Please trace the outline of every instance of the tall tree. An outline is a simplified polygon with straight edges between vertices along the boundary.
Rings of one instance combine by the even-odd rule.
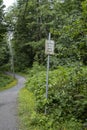
[[[24,63],[26,67],[27,66],[31,66],[33,63],[34,59],[36,59],[41,63],[43,60],[45,56],[44,55],[44,41],[42,39],[46,38],[50,29],[52,25],[53,27],[53,23],[52,23],[54,15],[53,10],[53,3],[49,1],[39,0],[27,0],[26,2],[18,0],[18,8],[19,12],[17,21],[15,29],[14,38],[16,39],[15,42],[16,56],[17,64],[19,64]],[[22,68],[22,65],[21,66]]]
[[[6,52],[7,52],[6,49],[7,51],[7,47],[5,39],[6,30],[6,26],[4,20],[4,10],[3,10],[5,6],[4,7],[3,2],[4,1],[0,0],[0,66],[1,66],[6,63],[7,63],[8,59],[8,56]]]
[[[85,49],[86,47],[86,39],[85,34],[86,36],[85,30],[87,29],[86,24],[86,20],[84,23],[83,10],[82,4],[84,0],[69,0],[64,0],[63,4],[58,2],[55,4],[56,16],[54,23],[54,30],[52,30],[52,32],[55,36],[56,44],[57,42],[56,49],[56,61],[58,61],[54,64],[68,64],[72,65],[72,63],[78,62],[82,62],[83,64],[87,64],[86,58],[87,49]]]
[[[86,36],[85,38],[86,32],[86,8],[85,4],[87,1],[85,0],[63,0],[65,1],[57,0],[46,0],[48,1],[42,0],[25,0],[27,1],[22,0],[18,0],[18,4],[17,9],[18,7],[18,12],[14,35],[14,43],[16,54],[16,60],[17,66],[19,63],[19,66],[23,67],[32,66],[33,62],[36,60],[40,63],[44,64],[45,62],[46,57],[44,53],[44,44],[45,40],[42,39],[46,39],[49,32],[50,31],[56,43],[55,55],[56,56],[51,59],[51,65],[55,67],[56,66],[60,64],[62,65],[66,64],[70,64],[78,62],[82,62],[83,64],[87,64],[86,57]]]

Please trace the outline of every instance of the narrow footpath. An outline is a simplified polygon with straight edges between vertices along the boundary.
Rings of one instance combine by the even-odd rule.
[[[16,75],[16,77],[18,80],[18,84],[12,88],[4,91],[0,92],[0,130],[18,130],[18,126],[17,111],[17,99],[19,90],[24,86],[25,79],[23,77]]]

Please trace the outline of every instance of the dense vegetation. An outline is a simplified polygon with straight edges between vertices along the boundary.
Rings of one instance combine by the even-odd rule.
[[[0,91],[13,86],[14,84],[15,86],[16,81],[14,81],[14,79],[12,77],[8,76],[3,72],[2,67],[4,65],[7,63],[8,63],[9,58],[7,57],[9,57],[7,44],[6,41],[6,31],[7,33],[6,25],[4,17],[5,16],[4,9],[5,6],[3,4],[3,0],[0,0]]]
[[[7,74],[0,71],[0,91],[10,88],[16,85],[17,81],[16,78],[14,81],[14,78],[10,76],[7,75]]]
[[[25,0],[17,0],[17,4],[14,4],[5,14],[4,9],[3,0],[0,0],[0,60],[0,70],[4,65],[8,69],[10,59],[9,61],[10,56],[7,44],[7,34],[9,29],[11,35],[13,34],[11,41],[12,46],[14,50],[14,58],[15,70],[27,72],[29,79],[27,80],[26,87],[20,94],[20,107],[21,105],[20,112],[21,118],[23,125],[23,130],[29,130],[29,128],[33,130],[61,130],[82,130],[83,124],[87,122],[87,111],[86,113],[87,107],[87,0]],[[46,66],[47,56],[44,52],[45,48],[45,41],[48,37],[49,32],[51,33],[51,37],[55,42],[55,55],[50,57],[50,62],[49,83],[48,100],[46,100],[45,95],[45,90]],[[1,74],[0,82],[0,86],[3,86],[5,84],[3,82],[6,77]],[[46,106],[47,112],[44,116],[44,110]],[[39,65],[33,65],[36,61]],[[6,84],[9,80],[7,77]],[[31,67],[31,69],[28,68]]]
[[[76,67],[65,67],[57,66],[59,67],[55,70],[49,72],[49,82],[48,99],[46,100],[45,92],[46,90],[46,73],[43,69],[43,71],[41,71],[42,67],[35,65],[31,71],[29,71],[29,77],[26,84],[26,89],[21,91],[20,95],[21,99],[20,100],[20,113],[22,128],[23,129],[28,130],[26,129],[39,130],[65,130],[82,130],[83,126],[83,124],[87,122],[87,76],[87,67],[78,66]],[[45,116],[45,107],[47,107],[47,113]]]
[[[5,38],[6,34],[6,26],[4,16],[4,10],[3,12],[4,9],[3,0],[0,0],[0,66],[1,66],[6,63],[7,63],[8,59],[7,45],[6,42]]]
[[[44,53],[44,47],[45,39],[48,38],[48,33],[51,32],[52,38],[53,39],[54,39],[56,43],[55,50],[55,57],[52,58],[51,63],[51,67],[55,68],[58,65],[66,65],[64,64],[70,65],[74,63],[82,62],[82,64],[86,65],[87,63],[86,56],[87,58],[87,36],[86,38],[87,32],[87,26],[86,22],[87,18],[87,10],[86,3],[87,5],[87,0],[65,0],[65,2],[58,2],[57,0],[47,1],[43,0],[39,1],[35,0],[24,1],[18,0],[17,10],[17,14],[15,13],[15,16],[17,20],[14,24],[14,37],[15,57],[15,61],[17,66],[21,66],[20,69],[27,67],[31,67],[34,61],[38,61],[41,65],[46,63],[46,57]],[[15,12],[14,10],[12,11]]]
[[[4,13],[3,11],[4,7],[1,0],[0,5],[1,3],[0,10],[1,16],[0,27],[1,31],[0,32],[0,63],[1,65],[6,64],[9,60],[8,51],[6,45],[6,30],[9,30],[13,32],[13,36],[12,43],[14,48],[15,56],[15,63],[16,69],[20,70],[20,71],[28,67],[32,67],[34,61],[36,61],[40,64],[46,65],[46,56],[44,52],[45,47],[44,46],[45,41],[48,37],[48,33],[51,32],[52,39],[55,41],[55,55],[51,60],[51,67],[56,68],[58,64],[59,65],[66,65],[77,64],[82,63],[83,65],[87,65],[87,58],[86,60],[87,54],[87,22],[86,24],[87,18],[87,10],[86,3],[87,5],[87,0],[65,0],[61,2],[63,0],[47,0],[49,1],[41,0],[26,0],[28,1],[21,0],[17,0],[17,5],[15,4],[10,8],[9,9],[4,18]]]
[[[21,116],[23,123],[22,129],[28,129],[53,130],[57,129],[68,130],[82,130],[83,124],[87,122],[87,115],[86,111],[87,107],[87,94],[86,96],[87,88],[87,75],[86,71],[87,59],[86,60],[87,54],[87,23],[86,25],[87,17],[87,0],[66,0],[58,2],[57,0],[47,1],[42,0],[40,1],[32,0],[34,1],[26,1],[26,2],[18,0],[18,9],[21,13],[19,15],[15,26],[14,37],[14,44],[16,51],[16,64],[21,67],[20,69],[33,65],[34,61],[37,61],[41,65],[46,65],[46,57],[44,53],[44,46],[45,40],[48,36],[48,33],[51,32],[52,38],[56,41],[55,50],[55,56],[50,57],[50,66],[51,70],[49,74],[50,76],[49,81],[49,85],[48,100],[46,100],[45,95],[45,86],[46,82],[45,79],[46,75],[44,70],[42,67],[39,71],[37,66],[32,70],[30,71],[29,78],[26,85],[27,90],[22,91],[22,95],[20,94],[21,100],[20,104],[22,105],[22,109],[20,110]],[[26,101],[26,97],[21,98],[26,92],[28,95],[28,91],[33,95],[32,100],[33,104],[33,110],[29,105],[28,101]],[[47,107],[47,115],[44,115],[45,107]],[[31,113],[28,112],[28,108],[31,109]],[[24,104],[26,107],[23,107]],[[16,42],[15,40],[16,37]],[[25,64],[20,64],[23,63]],[[34,98],[34,103],[33,101]]]

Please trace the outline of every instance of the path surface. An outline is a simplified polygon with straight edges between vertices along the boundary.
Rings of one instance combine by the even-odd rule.
[[[0,92],[0,130],[18,130],[17,114],[17,98],[19,90],[24,86],[25,79],[23,77],[16,75],[16,77],[18,80],[18,84],[12,88],[4,91],[2,92]]]

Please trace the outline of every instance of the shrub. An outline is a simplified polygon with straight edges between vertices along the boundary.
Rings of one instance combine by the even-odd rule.
[[[6,89],[7,89],[14,86],[14,84],[15,86],[17,82],[16,78],[14,81],[14,78],[1,72],[0,73],[0,91]]]
[[[87,67],[82,67],[80,66],[72,68],[73,67],[65,67],[57,66],[59,67],[55,70],[49,72],[49,88],[48,93],[48,97],[47,101],[45,97],[46,81],[46,73],[45,71],[41,71],[35,74],[30,77],[29,78],[26,84],[26,88],[27,87],[29,91],[33,93],[36,99],[36,111],[37,113],[36,118],[38,119],[38,122],[42,121],[42,127],[44,123],[45,129],[49,127],[50,129],[51,130],[51,128],[58,129],[60,123],[61,124],[65,124],[65,126],[64,127],[70,130],[74,130],[75,126],[78,126],[76,127],[77,129],[75,130],[80,130],[81,128],[80,122],[83,123],[87,121],[87,111],[86,113],[87,107]],[[47,115],[44,119],[44,116],[39,117],[44,113],[45,105],[47,108]],[[70,122],[70,125],[68,125],[68,122]],[[37,116],[38,115],[39,113],[39,116]],[[48,124],[47,122],[48,119]],[[39,124],[41,124],[40,122]],[[64,125],[60,125],[62,126]],[[64,129],[63,127],[62,129]],[[75,120],[72,120],[73,119]]]

